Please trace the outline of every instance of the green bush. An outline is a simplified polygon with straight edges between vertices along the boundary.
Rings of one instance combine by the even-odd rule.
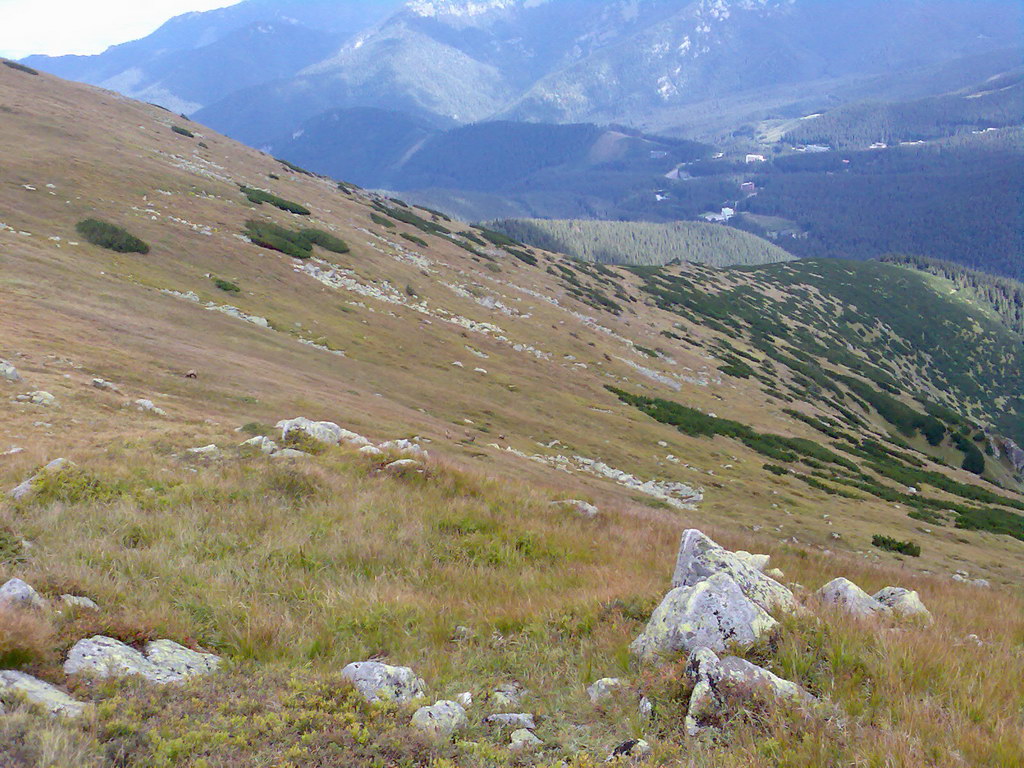
[[[882,535],[874,535],[872,541],[873,546],[877,547],[884,550],[906,555],[913,557],[920,557],[921,553],[920,546],[911,542],[900,541],[888,536]]]
[[[401,237],[421,247],[426,248],[430,245],[423,239],[419,237],[405,233],[401,233]]]
[[[263,203],[268,203],[282,210],[299,215],[308,216],[312,212],[303,205],[282,198],[265,191],[244,186],[239,188],[246,196],[249,201],[259,205]]]
[[[78,223],[75,230],[92,244],[121,253],[137,253],[146,254],[150,252],[150,247],[147,243],[132,235],[124,229],[113,224],[95,219],[87,219]]]
[[[175,125],[170,129],[175,133],[184,136],[188,138],[194,138],[195,136],[193,132],[187,129]]]
[[[395,228],[396,226],[394,222],[376,213],[371,213],[371,220],[378,225],[383,226],[389,228]]]
[[[311,244],[319,246],[333,253],[342,254],[350,252],[349,246],[341,239],[329,233],[320,230],[307,228],[300,231],[299,235]]]
[[[321,230],[309,228],[296,231],[268,222],[249,220],[246,224],[245,235],[256,244],[300,259],[306,259],[312,256],[313,246],[317,245],[331,252],[341,254],[349,252],[349,248],[343,240]]]
[[[233,293],[239,293],[241,289],[237,284],[218,278],[214,278],[213,281],[217,288],[223,291]]]
[[[4,59],[3,64],[12,69],[29,74],[38,76],[40,73],[36,70],[32,68],[14,61]]]

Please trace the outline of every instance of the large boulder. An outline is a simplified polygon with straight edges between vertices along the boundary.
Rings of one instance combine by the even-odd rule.
[[[366,437],[342,428],[333,422],[321,421],[317,422],[303,417],[298,417],[293,419],[283,420],[277,423],[276,427],[281,430],[282,441],[287,443],[290,433],[301,433],[314,440],[329,445],[338,445],[343,442],[356,446],[370,445],[370,441]]]
[[[0,588],[0,606],[18,608],[34,608],[41,609],[46,607],[46,602],[36,591],[32,586],[18,578],[12,578]]]
[[[4,360],[0,360],[0,379],[12,383],[16,383],[22,380],[21,376],[14,365]]]
[[[715,574],[724,573],[729,575],[747,597],[767,612],[777,609],[788,611],[796,607],[795,597],[789,589],[763,573],[750,563],[762,564],[761,559],[753,556],[740,556],[723,548],[698,530],[690,529],[683,533],[672,583],[673,587],[688,587],[696,585]]]
[[[96,636],[77,642],[69,652],[64,668],[65,673],[101,677],[139,676],[155,684],[179,683],[193,676],[210,674],[218,668],[221,659],[213,655],[195,652],[169,640],[162,640],[148,643],[143,653],[115,639],[103,636]]]
[[[892,610],[896,614],[907,617],[918,617],[930,622],[932,618],[931,614],[921,600],[919,594],[915,591],[897,587],[886,587],[874,595],[873,599]]]
[[[855,584],[842,576],[828,583],[818,590],[818,596],[823,602],[837,606],[849,614],[864,617],[891,613],[890,608],[875,599]]]
[[[644,631],[630,646],[632,653],[642,661],[651,662],[664,655],[683,651],[690,652],[702,646],[721,652],[731,643],[752,643],[774,628],[778,624],[765,610],[747,597],[729,573],[719,572],[693,586],[678,587],[669,592],[653,614]]]
[[[409,667],[397,667],[371,661],[350,663],[342,670],[342,676],[351,682],[359,693],[368,701],[372,703],[388,701],[404,704],[425,696],[425,683]]]
[[[49,684],[24,673],[16,671],[0,671],[0,696],[12,699],[22,698],[31,704],[41,707],[52,715],[72,718],[80,716],[85,712],[87,705],[74,699],[64,692]]]
[[[411,722],[415,728],[436,738],[445,738],[468,725],[468,719],[464,707],[458,703],[453,701],[441,700],[430,706],[421,707],[413,716]]]
[[[692,653],[688,660],[685,673],[694,684],[684,728],[690,736],[696,736],[724,719],[732,712],[747,705],[751,700],[780,701],[795,705],[814,705],[816,698],[796,684],[778,677],[769,671],[740,658],[731,656],[721,659],[708,648],[699,648]]]
[[[52,461],[45,466],[35,475],[22,483],[10,491],[9,495],[16,501],[21,501],[29,496],[33,493],[36,484],[44,475],[57,473],[63,470],[74,466],[74,463],[64,458],[59,458]]]

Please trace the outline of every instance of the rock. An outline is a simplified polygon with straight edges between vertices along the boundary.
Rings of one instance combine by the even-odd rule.
[[[56,397],[50,393],[45,391],[35,391],[27,394],[17,396],[16,400],[20,402],[25,402],[46,407],[54,406],[56,403]]]
[[[863,617],[890,613],[890,609],[870,596],[856,585],[847,579],[840,577],[823,586],[817,593],[818,597],[824,602],[838,606],[849,614]]]
[[[618,678],[604,678],[598,680],[586,689],[587,694],[590,699],[591,703],[596,704],[613,696],[625,687],[625,682]]]
[[[365,661],[348,664],[342,671],[342,676],[353,684],[358,692],[369,702],[391,701],[403,704],[425,696],[425,683],[410,668],[390,666],[379,662]]]
[[[741,550],[733,552],[734,556],[744,562],[751,567],[760,572],[766,573],[770,560],[770,556],[763,554],[754,554]]]
[[[642,661],[653,662],[663,655],[705,647],[718,651],[724,650],[729,643],[751,643],[775,627],[777,623],[766,611],[747,597],[729,574],[720,572],[693,586],[678,587],[669,592],[652,616],[645,630],[630,646],[632,653]]]
[[[259,451],[264,454],[269,455],[274,454],[278,449],[278,444],[271,439],[265,436],[257,436],[245,441],[240,446],[244,448],[248,447]]]
[[[580,516],[586,519],[594,519],[598,517],[600,513],[598,507],[583,500],[570,499],[551,502],[551,506],[558,506],[565,507],[570,509]]]
[[[896,587],[886,587],[874,595],[873,599],[890,609],[895,613],[904,616],[918,616],[931,621],[931,614],[921,600],[918,592]]]
[[[96,636],[77,642],[69,652],[64,668],[65,673],[107,677],[139,676],[155,684],[177,683],[193,676],[210,674],[218,668],[221,660],[215,655],[195,652],[169,640],[152,641],[146,645],[145,654],[115,639],[103,636]]]
[[[795,598],[789,589],[753,567],[740,557],[725,549],[697,530],[691,528],[683,534],[672,582],[673,587],[693,587],[714,574],[727,573],[747,597],[767,612],[777,609],[792,610],[796,607]]]
[[[421,707],[412,717],[411,724],[418,729],[436,738],[447,737],[468,724],[468,719],[464,707],[457,702],[441,700],[429,707]]]
[[[420,446],[411,440],[403,439],[380,443],[379,448],[384,451],[391,451],[409,454],[423,458],[427,458],[429,454]]]
[[[731,711],[744,707],[751,699],[780,700],[799,705],[810,705],[816,703],[816,699],[796,684],[778,677],[769,671],[737,657],[727,657],[721,660],[709,648],[700,648],[693,652],[687,662],[685,673],[694,683],[687,715],[684,724],[688,735],[694,738],[729,715]]]
[[[223,661],[218,656],[207,653],[196,652],[170,640],[158,640],[147,643],[145,647],[145,655],[150,662],[160,668],[178,676],[182,679],[194,676],[199,676],[211,674],[217,670]]]
[[[291,459],[308,458],[310,454],[294,449],[287,448],[279,450],[272,454],[272,458],[277,459]]]
[[[503,727],[510,727],[516,729],[523,729],[534,730],[536,727],[534,715],[527,713],[504,713],[490,715],[484,719],[485,724],[496,725]]]
[[[22,500],[29,496],[33,491],[36,483],[43,475],[55,473],[74,466],[74,463],[64,458],[59,458],[52,461],[45,466],[35,475],[10,491],[10,496],[16,501]]]
[[[20,382],[22,378],[20,374],[14,365],[4,360],[0,360],[0,379],[12,383]]]
[[[13,698],[22,697],[30,703],[43,708],[52,715],[73,718],[80,716],[85,712],[87,705],[74,699],[64,692],[45,682],[18,671],[0,671],[0,695]]]
[[[967,583],[968,579],[967,575],[957,572],[952,575],[952,580],[962,583]]]
[[[605,762],[610,762],[622,759],[627,759],[633,761],[640,761],[645,759],[650,756],[652,750],[648,742],[642,739],[630,739],[616,746]]]
[[[198,457],[215,459],[220,457],[221,453],[220,449],[215,444],[211,444],[206,446],[193,448],[188,449],[187,453],[192,456]]]
[[[991,586],[990,582],[985,579],[979,578],[971,581],[971,585],[978,588],[990,588]]]
[[[520,703],[526,692],[521,686],[515,683],[507,683],[498,686],[492,691],[488,697],[488,701],[491,706],[498,709],[513,707]]]
[[[642,697],[638,704],[638,714],[642,720],[648,720],[653,718],[653,705],[647,697]]]
[[[0,605],[15,608],[27,608],[42,609],[46,607],[46,601],[30,585],[18,578],[13,578],[0,587]]]
[[[119,392],[119,388],[114,384],[101,378],[94,378],[91,383],[94,388],[106,391]]]
[[[377,447],[372,445],[367,445],[359,448],[359,453],[372,456],[382,455],[384,451]]]
[[[167,416],[166,412],[162,409],[156,406],[151,400],[145,399],[138,399],[131,404],[137,411],[150,413],[157,416]]]
[[[535,749],[544,743],[529,730],[525,729],[520,729],[513,732],[511,736],[509,749],[516,752],[523,751],[529,751]]]
[[[60,596],[61,601],[66,605],[73,608],[98,611],[99,607],[94,601],[86,597],[65,594]]]
[[[455,701],[463,707],[468,708],[473,705],[473,696],[471,692],[464,692],[459,694],[455,697]]]
[[[766,569],[765,574],[774,580],[778,582],[782,583],[785,578],[785,574],[781,569],[777,568],[771,568],[767,570]]]
[[[370,445],[370,441],[366,437],[342,428],[335,423],[325,421],[315,422],[303,417],[299,417],[292,419],[280,421],[276,426],[281,432],[283,441],[287,442],[288,435],[293,432],[302,433],[319,442],[329,445],[338,445],[344,442],[358,446]]]
[[[388,464],[383,468],[386,470],[392,471],[416,468],[422,466],[420,462],[414,459],[399,459]]]

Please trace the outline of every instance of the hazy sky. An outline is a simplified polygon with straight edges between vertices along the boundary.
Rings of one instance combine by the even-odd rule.
[[[149,34],[171,17],[190,11],[207,10],[236,4],[240,0],[0,0],[0,54],[9,58],[19,58],[33,53],[60,54],[72,53],[83,54],[99,53],[110,45],[140,38]]]

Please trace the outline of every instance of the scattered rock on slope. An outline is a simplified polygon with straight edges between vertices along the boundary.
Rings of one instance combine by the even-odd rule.
[[[687,587],[696,585],[715,574],[722,573],[728,574],[748,598],[767,612],[777,609],[790,610],[796,608],[796,601],[791,591],[750,564],[749,560],[735,554],[720,546],[698,530],[690,529],[683,533],[672,583],[674,587]]]
[[[587,688],[586,690],[591,703],[597,704],[613,696],[625,687],[624,681],[618,678],[603,678],[598,680]]]
[[[0,360],[0,379],[12,383],[20,382],[22,378],[20,374],[14,365],[4,360]]]
[[[425,683],[409,667],[396,667],[373,661],[353,662],[343,669],[342,676],[351,682],[359,693],[369,702],[393,701],[399,703],[406,703],[425,696]]]
[[[79,674],[104,677],[139,676],[153,683],[163,684],[180,682],[192,676],[210,674],[219,667],[221,660],[215,655],[195,652],[169,640],[162,640],[148,643],[143,653],[115,639],[103,636],[96,636],[77,642],[69,652],[64,668],[66,674]]]
[[[930,612],[921,600],[919,594],[915,591],[897,587],[887,587],[874,595],[872,598],[899,615],[921,617],[930,621],[932,617]]]
[[[13,578],[0,587],[0,606],[20,608],[32,608],[41,609],[46,607],[46,602],[30,585],[18,578]]]
[[[22,697],[30,703],[43,708],[53,715],[73,718],[82,715],[88,706],[74,699],[64,692],[49,684],[19,671],[0,671],[0,694],[12,698]]]
[[[10,491],[10,495],[16,502],[24,499],[31,495],[34,490],[35,484],[39,480],[46,474],[52,474],[74,466],[73,462],[63,458],[59,458],[50,462],[38,473],[15,488]]]
[[[468,719],[464,707],[457,702],[442,700],[431,706],[421,707],[412,717],[411,724],[418,729],[437,738],[447,737],[467,725]]]
[[[840,576],[822,587],[817,594],[822,601],[835,605],[850,614],[863,617],[879,614],[887,614],[891,612],[889,608],[869,595],[854,583]]]
[[[693,586],[678,587],[669,592],[653,614],[644,631],[630,646],[632,653],[643,661],[653,662],[663,655],[705,647],[721,652],[731,643],[752,643],[774,628],[778,624],[766,611],[747,597],[729,573],[719,572]]]
[[[369,440],[363,436],[345,429],[334,423],[325,421],[315,422],[304,417],[299,417],[292,419],[283,420],[277,423],[276,427],[281,430],[282,441],[287,442],[290,433],[301,433],[314,440],[329,445],[338,445],[343,441],[355,446],[362,446],[370,444]]]

